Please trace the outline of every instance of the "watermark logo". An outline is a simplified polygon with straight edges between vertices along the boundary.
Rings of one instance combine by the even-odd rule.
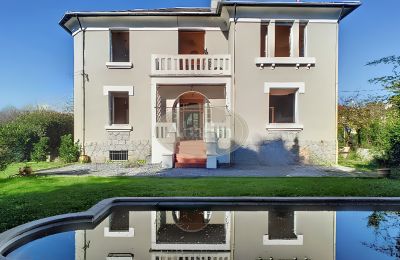
[[[154,130],[156,139],[166,149],[172,153],[179,154],[188,158],[197,158],[209,155],[221,156],[230,154],[231,153],[244,145],[248,136],[248,127],[246,121],[239,115],[232,112],[225,106],[212,106],[209,104],[194,103],[192,104],[186,104],[183,106],[167,108],[166,107],[157,109],[157,122]]]

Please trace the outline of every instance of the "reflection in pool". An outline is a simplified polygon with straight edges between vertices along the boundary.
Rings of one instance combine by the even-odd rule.
[[[83,259],[132,260],[139,259],[166,260],[179,260],[282,259],[319,259],[323,260],[338,259],[398,259],[400,255],[400,213],[392,211],[307,211],[284,209],[270,209],[266,211],[206,211],[199,209],[191,209],[163,211],[139,211],[123,208],[117,208],[92,230],[76,230],[47,236],[24,245],[10,253],[7,257],[11,259]]]

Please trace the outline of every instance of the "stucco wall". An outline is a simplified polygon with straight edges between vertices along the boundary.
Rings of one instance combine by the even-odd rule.
[[[87,30],[85,38],[86,45],[85,52],[85,68],[88,78],[86,85],[86,118],[85,122],[86,130],[86,152],[94,161],[103,162],[108,160],[108,150],[130,150],[129,159],[149,159],[151,152],[151,81],[150,74],[152,54],[178,54],[178,30],[130,30],[130,59],[133,64],[133,69],[108,69],[105,62],[109,62],[110,50],[109,36],[110,32],[106,30],[93,31]],[[111,133],[106,131],[105,127],[109,121],[108,96],[103,94],[103,86],[134,86],[134,95],[129,97],[129,122],[132,126],[132,130],[129,134],[123,133]],[[82,84],[82,33],[78,33],[74,38],[75,78],[74,86],[75,110],[75,139],[83,142],[83,108],[82,99],[83,95]],[[206,44],[209,54],[217,53],[222,54],[228,53],[227,40],[221,31],[209,30],[206,34]]]
[[[235,163],[287,164],[300,162],[323,163],[336,163],[336,113],[337,23],[333,21],[329,22],[309,22],[307,32],[307,55],[316,58],[316,65],[309,70],[303,67],[298,70],[293,67],[277,67],[273,70],[267,67],[261,70],[256,65],[254,60],[260,54],[260,22],[239,22],[235,24],[231,21],[228,33],[213,29],[206,32],[205,42],[209,54],[231,54],[234,59],[235,74],[230,98],[232,110],[246,121],[249,131],[249,136],[245,147],[236,151],[233,158]],[[109,60],[109,30],[90,30],[86,32],[85,70],[88,75],[86,86],[86,152],[93,160],[102,162],[108,160],[108,149],[129,150],[131,159],[148,159],[151,153],[152,117],[150,67],[151,69],[151,54],[178,54],[178,29],[154,30],[136,29],[130,30],[130,57],[133,64],[133,69],[107,69],[106,64]],[[305,127],[299,131],[271,131],[266,129],[268,118],[268,94],[264,92],[264,82],[305,82],[305,92],[298,96],[299,122]],[[103,95],[103,86],[134,86],[134,95],[129,97],[129,120],[133,130],[128,135],[122,134],[115,137],[104,129],[109,120],[108,96]],[[75,120],[75,139],[82,141],[83,130],[82,81],[82,31],[74,36],[75,72],[74,76]],[[182,24],[194,26],[196,22],[182,19]],[[140,26],[156,25],[154,21],[150,23],[141,22]],[[130,19],[121,24],[136,26]]]
[[[231,212],[232,216],[230,226],[230,252],[234,259],[257,259],[261,256],[264,260],[272,257],[275,259],[304,259],[306,256],[309,259],[314,259],[335,260],[336,219],[335,212],[311,212],[299,211],[295,213],[295,219],[296,233],[303,236],[303,245],[263,245],[263,236],[268,234],[268,211],[237,211]],[[137,259],[150,259],[152,250],[151,237],[151,212],[130,212],[129,227],[134,229],[134,237],[108,237],[104,236],[104,228],[109,226],[109,218],[107,218],[94,229],[85,231],[76,231],[75,248],[75,253],[76,259],[83,259],[85,254],[83,249],[85,245],[84,240],[86,234],[86,242],[90,241],[90,245],[86,251],[86,259],[105,259],[109,253],[132,253]],[[220,223],[224,223],[225,219],[225,212],[222,211],[218,212],[214,211],[211,216],[211,220],[210,224]],[[171,212],[167,212],[167,219],[168,223],[174,223],[171,219]],[[213,251],[203,250],[211,255]],[[216,234],[208,234],[213,237]],[[191,234],[187,237],[193,237]],[[160,251],[155,250],[156,253]]]
[[[299,161],[318,163],[334,163],[336,159],[336,62],[337,23],[323,23],[309,22],[307,29],[307,52],[309,57],[316,57],[316,65],[310,69],[303,67],[297,70],[294,66],[276,66],[275,70],[265,66],[264,70],[256,66],[254,59],[260,55],[260,22],[238,22],[236,26],[235,81],[235,111],[246,120],[249,128],[248,146],[236,152],[234,160],[238,163],[251,163],[280,164],[295,163]],[[264,93],[264,82],[305,82],[305,92],[298,95],[298,107],[299,123],[304,126],[303,130],[297,131],[272,131],[266,129],[266,125],[269,121],[268,115],[269,101],[269,94]]]

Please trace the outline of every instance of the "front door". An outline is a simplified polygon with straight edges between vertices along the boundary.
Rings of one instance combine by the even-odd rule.
[[[197,92],[191,91],[187,92],[180,96],[179,101],[179,127],[180,137],[184,140],[201,140],[203,137],[204,113],[204,104],[205,100],[204,96]]]
[[[181,113],[182,122],[181,135],[184,140],[202,140],[202,124],[203,126],[202,117],[203,119],[202,104],[200,103],[188,103],[186,104],[182,104],[180,109]]]

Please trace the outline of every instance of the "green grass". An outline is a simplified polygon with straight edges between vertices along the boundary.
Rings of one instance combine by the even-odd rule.
[[[1,171],[0,172],[0,179],[5,178],[18,174],[18,169],[23,166],[28,165],[32,167],[33,171],[55,168],[65,166],[66,164],[62,162],[29,162],[25,163],[13,163],[8,166],[5,170]]]
[[[375,171],[379,167],[378,166],[374,161],[370,161],[362,160],[358,157],[356,155],[353,151],[347,158],[343,158],[342,156],[339,156],[338,164],[340,165],[349,167],[354,168],[358,171],[367,172]]]
[[[33,177],[20,177],[0,179],[0,232],[28,221],[53,215],[86,210],[101,200],[109,197],[124,196],[152,197],[157,196],[400,196],[400,179],[352,178],[273,178],[158,178],[96,177]]]

